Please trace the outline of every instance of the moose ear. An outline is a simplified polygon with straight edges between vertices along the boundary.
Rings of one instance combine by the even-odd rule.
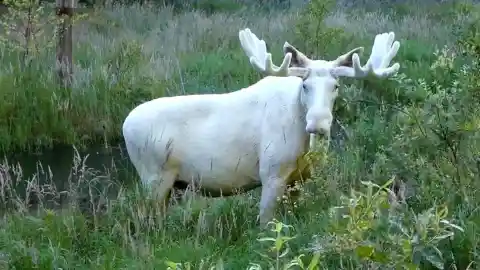
[[[332,62],[334,62],[334,66],[337,67],[343,66],[346,67],[352,67],[353,63],[353,56],[355,53],[359,54],[363,53],[364,48],[362,47],[358,47],[338,57],[337,58],[337,59]]]
[[[292,56],[291,61],[291,66],[294,67],[307,67],[309,63],[311,60],[307,57],[301,52],[287,42],[286,41],[283,47],[284,54],[291,53]]]

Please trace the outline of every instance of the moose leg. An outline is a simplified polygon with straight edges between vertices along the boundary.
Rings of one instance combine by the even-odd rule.
[[[178,174],[177,170],[166,170],[168,171],[163,171],[161,175],[157,181],[153,185],[153,190],[152,188],[153,196],[153,200],[161,207],[160,210],[162,214],[165,214],[168,206],[168,201],[171,195],[172,190]]]
[[[286,186],[283,179],[279,177],[270,177],[267,182],[262,188],[260,204],[259,218],[261,227],[265,227],[268,222],[272,220],[277,203],[277,199],[281,197],[284,194]]]

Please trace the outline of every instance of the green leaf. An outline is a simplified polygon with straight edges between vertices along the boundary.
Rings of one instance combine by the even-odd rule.
[[[378,188],[385,189],[386,189],[394,182],[395,178],[393,177],[391,178],[387,181],[381,186]]]
[[[279,222],[278,222],[274,225],[276,225],[274,231],[277,232],[281,232],[281,231],[283,228],[283,223]]]
[[[279,237],[285,242],[289,241],[297,237],[293,236],[295,237],[285,236],[281,236],[283,237]]]
[[[284,243],[283,239],[279,238],[277,239],[276,240],[275,244],[275,248],[278,252],[280,250]]]
[[[310,262],[307,268],[307,270],[313,270],[318,269],[318,267],[320,259],[320,253],[316,253]]]
[[[262,270],[261,266],[258,264],[254,263],[250,263],[249,268],[248,266],[247,270]]]
[[[286,248],[285,249],[279,256],[279,258],[283,258],[285,256],[289,253],[290,249],[288,247]]]
[[[293,259],[287,264],[282,268],[285,270],[287,270],[294,266],[298,266],[302,269],[305,269],[303,263],[304,262],[300,259],[305,255],[303,254],[300,255]]]
[[[405,239],[402,242],[402,246],[403,252],[405,255],[410,254],[412,251],[412,245],[410,241],[411,240]]]
[[[364,246],[358,246],[356,249],[356,253],[360,258],[364,259],[369,258],[373,255],[374,251],[374,247],[372,246],[362,245]]]
[[[444,206],[437,214],[440,219],[444,219],[448,214],[448,210],[447,206]]]
[[[447,232],[446,234],[440,235],[433,238],[433,240],[440,241],[444,239],[448,238],[454,235],[454,233],[452,232]]]
[[[462,232],[464,232],[464,229],[459,226],[452,223],[446,220],[442,220],[440,221],[443,225],[444,224],[450,227],[458,230]]]
[[[424,252],[423,254],[424,258],[428,261],[435,267],[442,270],[444,269],[444,264],[441,258],[436,254],[430,253],[432,254],[428,254]]]
[[[379,263],[386,264],[390,262],[389,258],[387,254],[388,253],[382,252],[378,252],[376,250],[370,258],[373,261]]]
[[[370,223],[368,221],[364,220],[360,220],[357,224],[358,228],[362,230],[362,231],[366,230],[370,227]]]
[[[256,240],[260,242],[268,241],[275,242],[276,240],[275,238],[269,237],[263,237],[265,238],[260,238]]]
[[[179,268],[177,267],[181,265],[180,263],[176,263],[171,261],[166,261],[164,262],[167,267],[167,269],[171,269],[176,270]]]

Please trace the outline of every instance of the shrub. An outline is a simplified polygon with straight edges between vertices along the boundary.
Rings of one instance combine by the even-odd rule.
[[[268,269],[296,269],[315,270],[327,266],[331,259],[347,261],[352,269],[364,266],[375,269],[419,269],[428,262],[438,269],[444,269],[444,255],[439,248],[441,243],[453,238],[457,233],[461,234],[465,230],[447,219],[448,209],[444,206],[431,208],[419,214],[411,213],[408,209],[395,207],[394,194],[387,188],[393,181],[387,181],[384,185],[380,186],[370,182],[361,182],[365,186],[360,190],[352,190],[350,194],[342,196],[340,205],[332,207],[328,212],[329,223],[327,231],[321,236],[316,236],[308,249],[304,250],[310,253],[308,257],[304,254],[292,254],[288,243],[297,237],[288,235],[294,228],[279,221],[275,220],[267,224],[271,227],[272,236],[257,238],[258,242],[271,242],[268,253],[260,252],[265,261],[261,264],[252,262],[246,270],[261,270],[263,265],[268,265]],[[190,263],[177,263],[166,260],[167,269],[175,270],[192,269]],[[209,269],[225,269],[221,261],[205,266]]]
[[[338,48],[344,48],[344,45],[351,41],[351,36],[345,32],[342,28],[336,27],[327,27],[325,23],[325,19],[331,12],[334,6],[334,0],[311,0],[304,10],[300,13],[298,22],[295,26],[295,42],[307,49],[302,51],[307,55],[313,55],[312,58],[323,59],[327,56],[330,57],[336,54],[337,56],[344,52],[338,50]]]

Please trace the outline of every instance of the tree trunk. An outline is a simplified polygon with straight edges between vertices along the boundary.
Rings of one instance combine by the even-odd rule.
[[[70,87],[72,82],[73,68],[73,62],[72,49],[73,43],[72,22],[75,6],[76,8],[76,0],[56,0],[56,15],[60,21],[57,29],[58,39],[57,43],[56,62],[56,68],[59,81],[64,87]]]

